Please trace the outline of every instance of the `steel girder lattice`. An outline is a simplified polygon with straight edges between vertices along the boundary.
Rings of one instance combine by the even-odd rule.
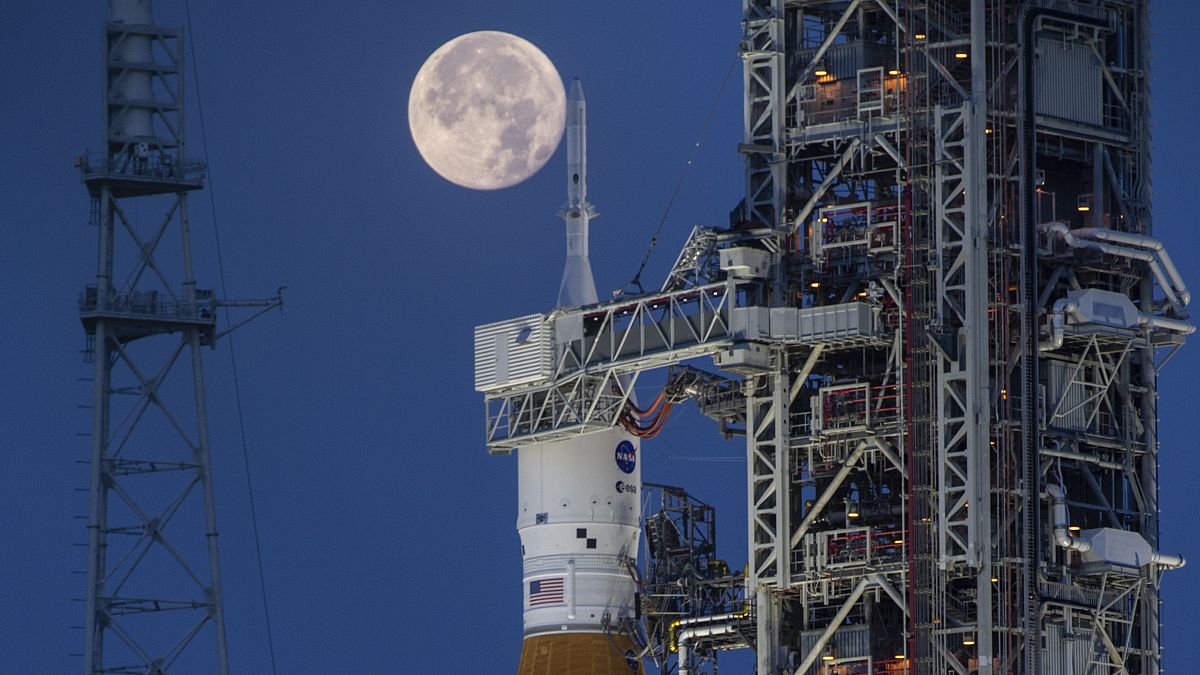
[[[1152,238],[1149,196],[1147,3],[1097,0],[1042,5],[1005,0],[743,1],[745,197],[728,231],[694,231],[660,294],[571,311],[608,326],[607,314],[663,306],[678,290],[723,283],[729,298],[719,331],[649,349],[616,336],[549,332],[547,348],[560,367],[534,382],[495,389],[487,400],[519,424],[487,439],[494,450],[605,424],[625,406],[627,381],[639,372],[708,354],[723,376],[675,365],[669,376],[727,433],[746,434],[748,527],[746,589],[759,672],[803,675],[909,673],[1157,673],[1161,666],[1158,590],[1162,572],[1180,561],[1158,550],[1155,386],[1158,372],[1192,328],[1186,321],[1189,295],[1162,244]],[[531,426],[520,415],[557,388],[562,403],[603,414],[546,416]],[[845,318],[858,303],[869,309],[871,328],[848,339],[822,322],[828,309]],[[629,345],[630,352],[579,352],[589,342]],[[1143,551],[1137,560],[1122,559],[1107,538]],[[595,384],[579,397],[568,392],[582,376]],[[674,320],[659,312],[654,322],[659,335]]]
[[[76,160],[93,203],[92,220],[98,228],[98,266],[95,283],[86,286],[80,297],[80,315],[87,339],[86,360],[94,363],[85,612],[84,669],[86,673],[163,673],[174,670],[228,672],[202,352],[218,340],[217,311],[220,306],[258,307],[259,314],[279,305],[281,300],[219,302],[212,291],[198,288],[193,269],[187,193],[203,187],[204,164],[184,157],[184,53],[181,29],[155,27],[145,5],[114,5],[113,21],[104,25],[104,151]],[[164,215],[142,223],[135,214],[154,210]],[[177,235],[177,257],[165,253],[167,243]]]

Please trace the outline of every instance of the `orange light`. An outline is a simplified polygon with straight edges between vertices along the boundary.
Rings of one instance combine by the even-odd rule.
[[[894,545],[900,545],[904,543],[904,539],[900,538],[896,538],[893,542]]]
[[[997,583],[999,582],[999,578],[994,576],[990,578],[992,583]]]
[[[923,33],[917,33],[913,35],[916,40],[925,40],[927,36]]]
[[[816,281],[814,281],[810,283],[810,287],[815,289],[820,287],[820,283]]]
[[[896,76],[900,75],[901,71],[897,69],[892,69],[888,71],[888,75]]]
[[[993,133],[993,130],[989,127],[985,129],[985,134],[990,135]]]
[[[1067,529],[1071,532],[1077,532],[1081,531],[1081,526],[1077,525],[1070,525]]]
[[[824,77],[828,75],[828,71],[823,68],[819,68],[814,71],[814,75],[818,77]]]

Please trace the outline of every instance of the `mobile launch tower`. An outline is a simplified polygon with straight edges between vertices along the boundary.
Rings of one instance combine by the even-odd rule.
[[[705,535],[708,511],[677,490],[643,521],[648,563],[638,580],[640,651],[667,672],[702,673],[722,649],[753,648],[759,674],[1157,674],[1161,669],[1161,574],[1185,561],[1159,549],[1156,378],[1166,358],[1194,329],[1186,320],[1189,294],[1162,243],[1151,237],[1148,4],[1147,0],[743,0],[745,196],[725,228],[695,228],[660,291],[533,317],[509,326],[508,340],[477,344],[477,377],[486,396],[486,443],[492,453],[609,431],[639,412],[629,394],[640,373],[667,367],[666,399],[695,401],[704,413],[746,439],[747,567],[741,577],[715,563]]]
[[[230,329],[217,329],[218,307],[253,307],[260,313],[281,305],[281,300],[219,301],[213,290],[199,288],[194,274],[187,195],[204,187],[205,165],[185,155],[184,116],[184,50],[182,29],[154,25],[150,0],[109,0],[112,19],[103,26],[103,138],[100,152],[83,154],[75,161],[91,199],[91,222],[99,228],[96,282],[87,284],[80,296],[80,316],[86,335],[85,358],[94,364],[92,414],[83,670],[88,675],[103,673],[229,672],[222,600],[202,353]],[[191,374],[168,377],[179,368],[189,368]]]

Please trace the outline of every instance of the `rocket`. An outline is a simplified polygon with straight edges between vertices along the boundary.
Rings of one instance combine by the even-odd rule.
[[[586,102],[579,79],[573,79],[567,101],[566,129],[567,143],[567,201],[557,214],[564,220],[566,228],[567,256],[558,297],[558,307],[569,307],[596,303],[598,299],[589,258],[588,244],[590,219],[599,216],[592,204],[587,201],[586,174]]]
[[[639,439],[618,427],[558,441],[538,443],[518,449],[518,528],[523,560],[524,641],[517,675],[643,675],[637,648],[627,631],[636,616],[636,588],[628,567],[636,562],[639,545],[642,489]],[[598,215],[586,195],[586,102],[578,79],[571,83],[567,106],[567,201],[559,212],[566,227],[567,255],[558,297],[560,308],[597,303],[597,294],[588,255],[589,220]]]

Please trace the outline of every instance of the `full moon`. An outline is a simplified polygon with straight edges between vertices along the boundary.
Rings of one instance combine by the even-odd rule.
[[[420,154],[432,169],[447,180],[469,189],[490,190],[505,188],[524,181],[539,170],[552,155],[561,139],[565,120],[565,96],[561,78],[549,58],[530,42],[505,32],[482,31],[462,35],[442,45],[425,61],[415,78],[410,93],[408,110],[409,128]]]

